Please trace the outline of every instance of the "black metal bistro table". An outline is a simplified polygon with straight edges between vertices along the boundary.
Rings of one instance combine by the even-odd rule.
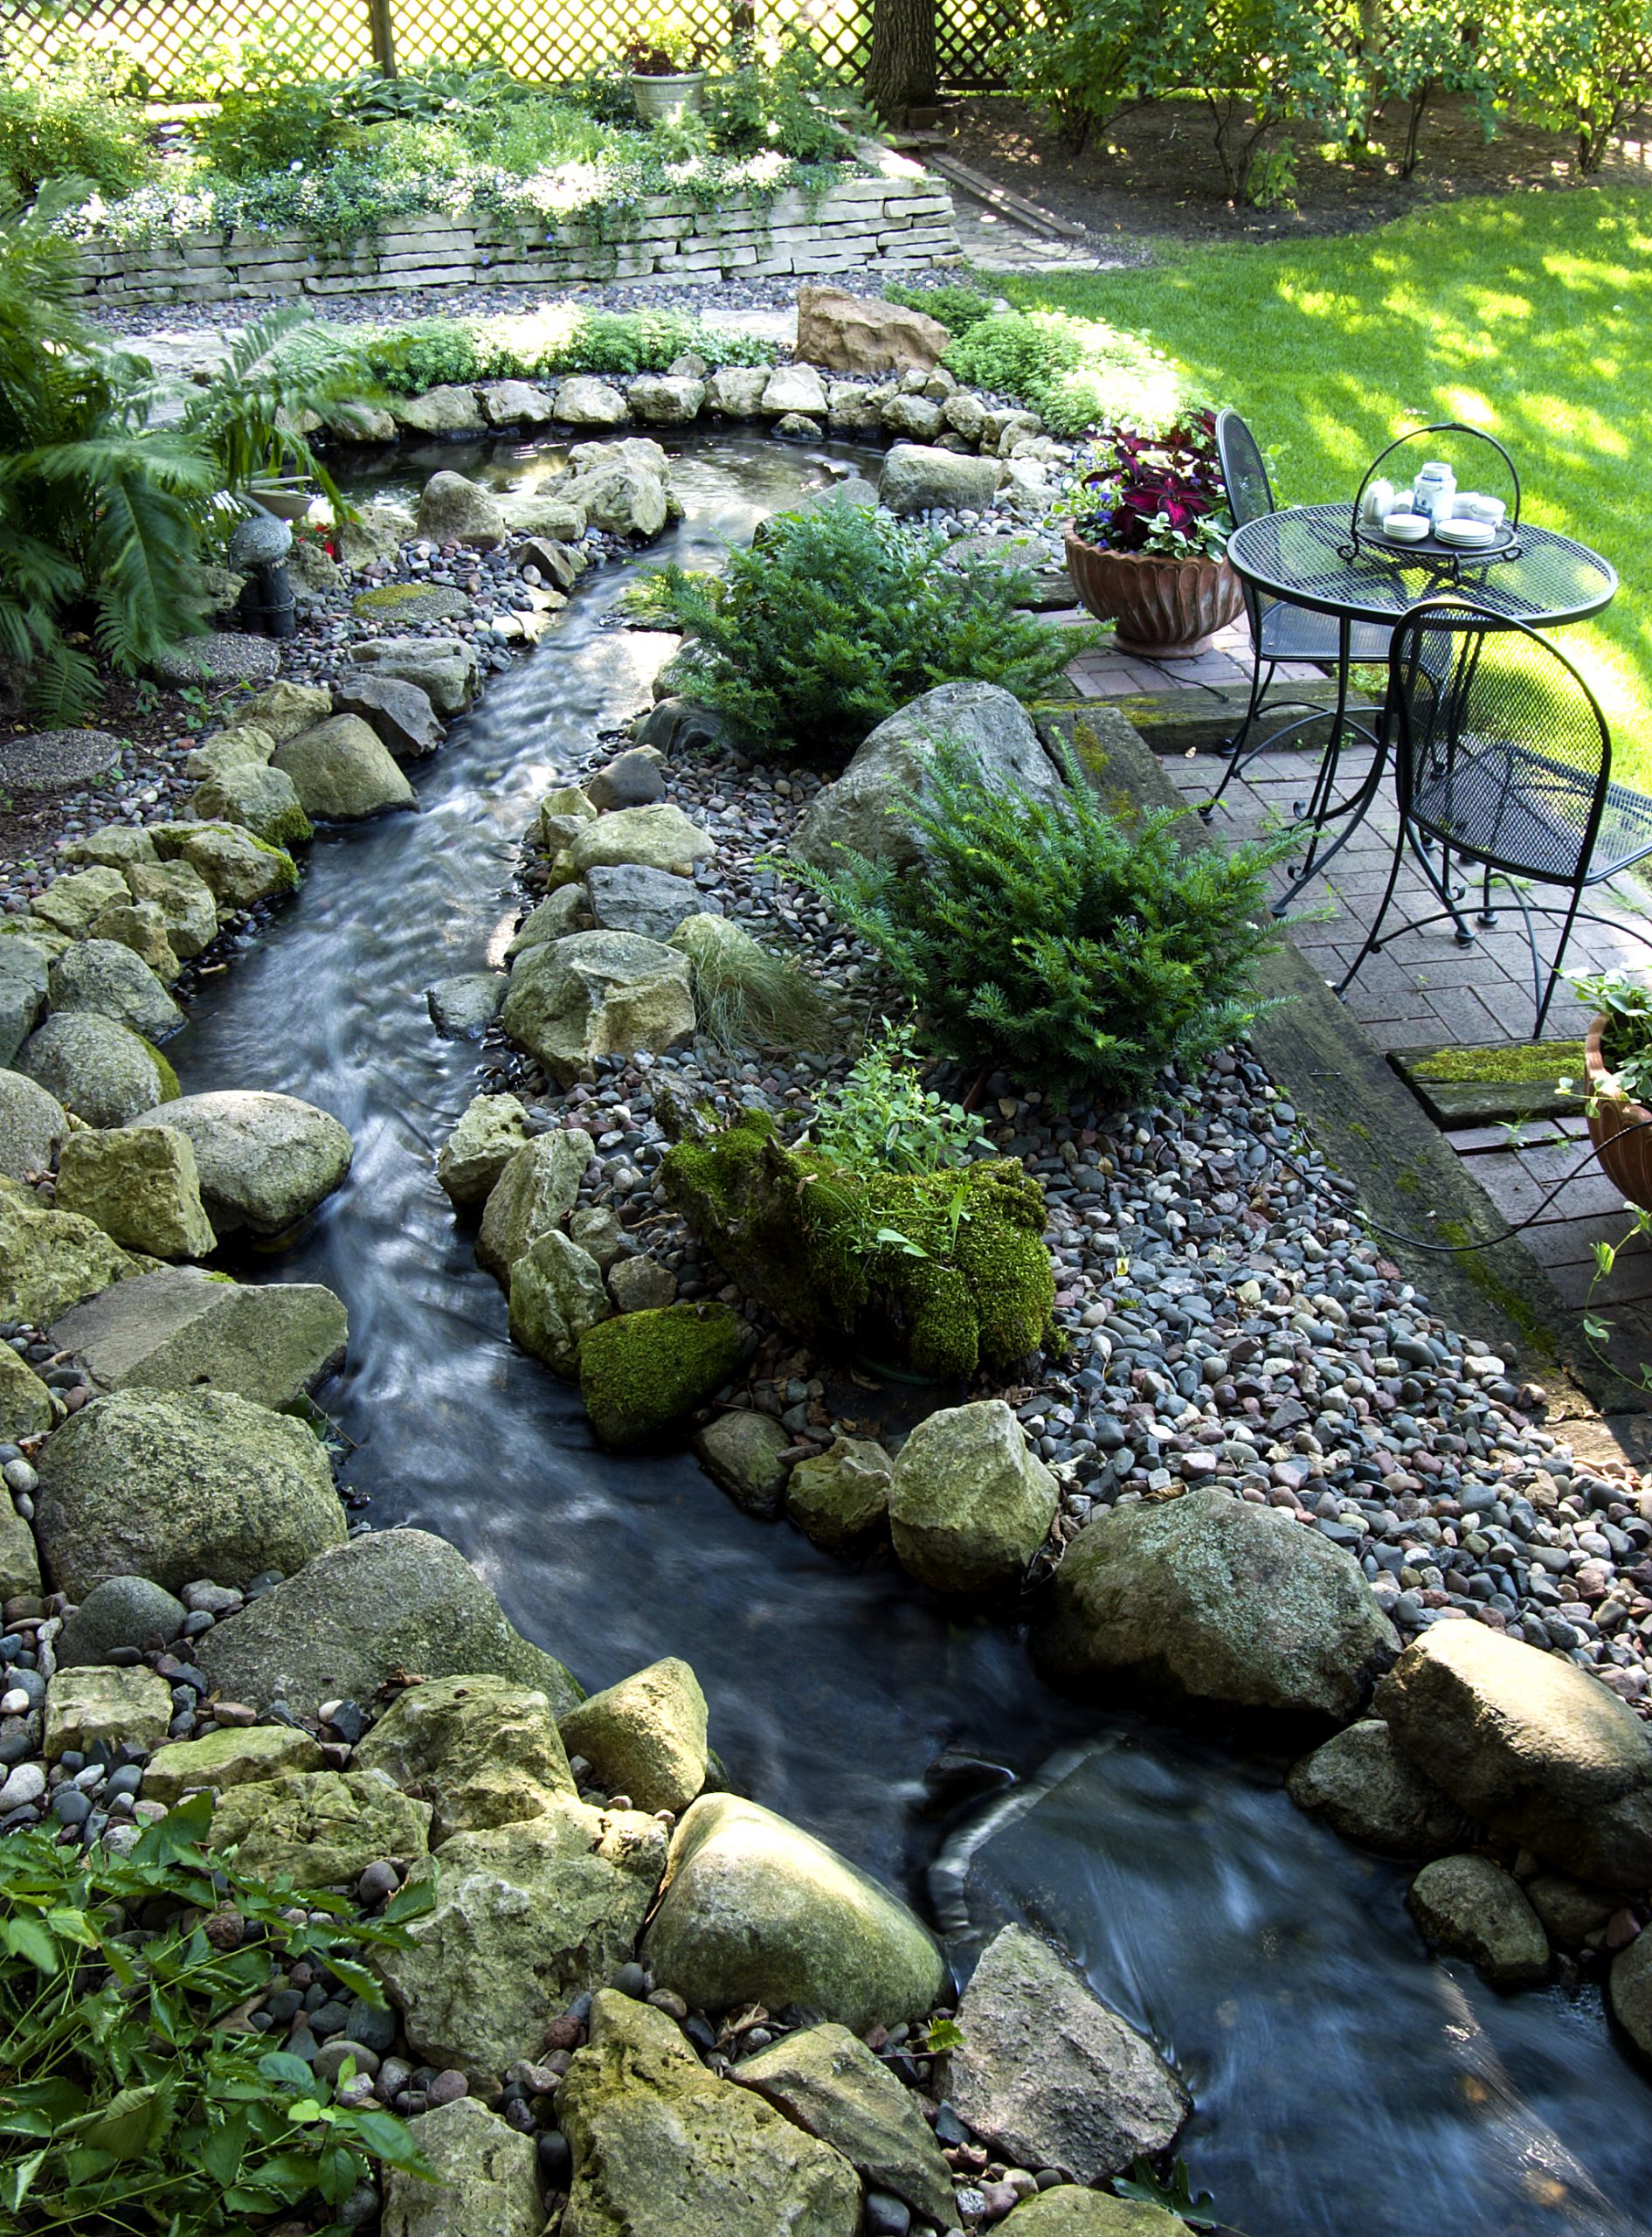
[[[1523,522],[1491,551],[1379,546],[1367,529],[1356,535],[1352,508],[1345,502],[1290,509],[1259,516],[1234,530],[1226,548],[1234,571],[1265,597],[1332,616],[1339,624],[1337,698],[1321,771],[1302,821],[1312,833],[1305,867],[1273,909],[1281,917],[1353,835],[1377,794],[1386,760],[1379,731],[1350,717],[1348,705],[1351,633],[1360,623],[1392,628],[1410,607],[1427,598],[1456,595],[1538,629],[1559,627],[1588,619],[1607,606],[1619,586],[1615,571],[1602,557],[1574,540]],[[1351,795],[1339,804],[1334,798],[1337,762],[1344,742],[1354,733],[1374,747],[1370,771]],[[1333,823],[1341,827],[1322,853],[1319,838]]]

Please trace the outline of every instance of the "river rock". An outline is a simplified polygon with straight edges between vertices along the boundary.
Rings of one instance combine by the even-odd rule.
[[[396,561],[403,544],[414,538],[417,525],[411,509],[401,503],[381,500],[360,506],[354,517],[339,522],[335,531],[340,558],[351,568],[364,568],[382,560]]]
[[[314,833],[293,778],[281,766],[245,766],[220,771],[198,785],[190,802],[196,817],[245,826],[260,839],[287,848],[309,841]]]
[[[843,289],[824,284],[805,284],[798,288],[796,357],[830,371],[871,374],[890,371],[931,371],[951,344],[952,336],[940,322],[916,309],[854,295]]]
[[[919,445],[933,445],[945,430],[947,425],[940,403],[927,397],[901,392],[888,398],[880,411],[881,426],[888,433]]]
[[[929,1932],[902,1902],[823,1843],[753,1802],[729,1794],[703,1795],[687,1811],[674,1833],[664,1891],[646,1938],[645,1957],[660,1985],[674,1989],[694,2007],[715,2013],[757,2001],[775,2011],[794,2002],[861,2033],[875,2025],[892,2026],[925,2015],[940,1999],[949,1980],[944,1959]]]
[[[651,805],[664,798],[666,790],[661,756],[657,749],[639,746],[628,748],[617,755],[588,780],[584,789],[591,805],[601,812]]]
[[[277,748],[273,766],[289,774],[308,814],[327,821],[353,821],[418,805],[410,783],[375,731],[356,716],[340,715]]]
[[[474,1096],[436,1158],[436,1174],[439,1183],[455,1207],[473,1209],[483,1204],[508,1163],[531,1139],[525,1107],[515,1096],[504,1094]]]
[[[827,403],[825,386],[816,368],[811,364],[795,363],[776,367],[764,384],[759,407],[763,415],[775,419],[791,413],[824,418]]]
[[[589,2043],[576,2053],[558,2096],[559,2116],[574,2155],[574,2184],[565,2222],[570,2237],[686,2237],[689,2232],[730,2237],[854,2237],[861,2227],[861,2185],[847,2161],[755,2094],[708,2073],[667,2015],[605,1988],[593,1999]]]
[[[985,1400],[931,1414],[914,1430],[894,1465],[888,1492],[888,1522],[896,1556],[909,1575],[939,1592],[973,1594],[1013,1589],[1046,1538],[1058,1510],[1059,1494],[1051,1472],[1031,1452],[1015,1414],[1003,1400]]]
[[[664,944],[687,917],[702,911],[705,902],[692,879],[630,864],[591,868],[585,880],[591,913],[597,929],[634,933]]]
[[[370,640],[350,647],[350,662],[374,674],[406,682],[422,691],[441,717],[450,719],[466,710],[473,702],[480,688],[480,660],[474,648],[466,641],[451,637],[433,638],[407,637]]]
[[[577,1790],[550,1701],[545,1693],[495,1674],[428,1678],[406,1688],[355,1749],[353,1769],[382,1771],[397,1785],[416,1791],[433,1804],[430,1846],[437,1850],[454,1833],[486,1829],[537,1817],[553,1806],[557,1796],[577,1799]]]
[[[676,1300],[678,1286],[676,1275],[660,1260],[644,1253],[617,1260],[607,1274],[607,1288],[618,1311],[623,1313],[667,1307]]]
[[[722,1411],[694,1437],[694,1450],[708,1473],[745,1512],[767,1518],[779,1511],[790,1469],[792,1442],[790,1434],[772,1417],[745,1409]]]
[[[435,2181],[388,2166],[384,2172],[383,2237],[540,2237],[545,2217],[540,2197],[534,2137],[518,2131],[476,2098],[467,2095],[427,2110],[409,2122],[407,2132],[434,2175]]]
[[[1188,2225],[1177,2215],[1144,2201],[1126,2199],[1069,2184],[1061,2184],[1041,2192],[1016,2206],[999,2227],[1012,2237],[1182,2237]]]
[[[48,979],[48,957],[24,938],[10,938],[0,940],[0,1065],[10,1065],[22,1044],[40,1021],[45,1011]],[[0,1103],[0,1161],[4,1159],[4,1106]]]
[[[321,1702],[342,1697],[367,1703],[396,1673],[416,1672],[428,1678],[490,1673],[544,1692],[556,1712],[574,1706],[581,1692],[561,1665],[514,1631],[491,1591],[453,1546],[424,1530],[399,1528],[370,1533],[320,1556],[208,1632],[197,1645],[199,1664],[222,1697],[263,1706],[281,1698],[299,1714],[313,1714]]]
[[[160,908],[153,903],[128,901],[104,910],[94,922],[91,935],[92,939],[113,942],[128,950],[150,970],[164,988],[175,984],[181,973],[181,963],[168,938],[166,920]]]
[[[1116,1508],[1085,1526],[1068,1547],[1033,1637],[1039,1666],[1057,1683],[1084,1691],[1116,1685],[1154,1700],[1200,1702],[1348,1720],[1363,1707],[1375,1678],[1398,1652],[1399,1640],[1351,1555],[1278,1509],[1260,1507],[1214,1489],[1191,1491],[1162,1504]]]
[[[278,741],[273,731],[252,721],[238,721],[204,738],[184,758],[184,773],[202,780],[232,772],[266,769]],[[324,706],[317,720],[328,711]]]
[[[890,1495],[892,1464],[887,1452],[876,1441],[839,1435],[826,1452],[805,1458],[796,1465],[786,1481],[785,1502],[788,1513],[812,1541],[831,1551],[845,1548],[886,1520]]]
[[[1430,1858],[1460,1847],[1471,1833],[1469,1821],[1455,1804],[1399,1753],[1386,1723],[1369,1718],[1345,1728],[1294,1766],[1286,1783],[1292,1800],[1303,1810],[1321,1814],[1339,1835],[1386,1855]]]
[[[255,1090],[229,1090],[185,1097],[138,1114],[127,1123],[135,1126],[169,1126],[186,1136],[193,1146],[204,1206],[219,1237],[244,1230],[258,1236],[283,1236],[342,1183],[354,1153],[351,1136],[337,1120],[315,1106],[287,1095]]]
[[[439,980],[425,991],[430,1019],[445,1038],[480,1039],[497,1015],[507,984],[504,975],[494,971],[455,974]]]
[[[1552,1944],[1572,1951],[1581,1948],[1587,1937],[1603,1931],[1620,1906],[1619,1892],[1593,1887],[1563,1873],[1540,1872],[1524,1882],[1524,1892]]]
[[[667,1658],[590,1697],[562,1718],[561,1737],[568,1751],[585,1757],[604,1792],[626,1794],[641,1811],[682,1812],[703,1789],[708,1768],[706,1700],[691,1666],[677,1658]]]
[[[902,867],[919,860],[922,848],[909,811],[914,798],[925,799],[937,738],[950,738],[962,746],[987,782],[1006,793],[1023,793],[1047,806],[1059,807],[1066,799],[1066,787],[1025,710],[1011,693],[996,685],[965,679],[937,686],[880,724],[860,745],[842,776],[821,791],[805,812],[790,841],[790,851],[804,862],[831,869],[840,859],[839,846]]]
[[[83,1754],[101,1745],[112,1752],[123,1745],[148,1753],[164,1739],[172,1716],[171,1693],[165,1680],[148,1667],[121,1668],[87,1666],[59,1670],[48,1683],[45,1705],[43,1752],[50,1762],[73,1749]]]
[[[76,1132],[65,1140],[60,1156],[56,1202],[59,1209],[88,1217],[123,1249],[169,1260],[206,1257],[215,1247],[216,1236],[202,1205],[192,1146],[185,1135],[169,1127]]]
[[[468,385],[444,383],[418,397],[395,399],[391,409],[398,426],[411,433],[435,436],[457,435],[480,428],[483,419],[473,391]],[[417,531],[422,535],[431,532],[421,527]]]
[[[45,1591],[31,1527],[8,1499],[0,1501],[0,1594],[6,1599],[19,1596],[39,1599]]]
[[[691,1038],[696,1026],[688,960],[661,944],[632,933],[593,931],[576,934],[526,950],[515,965],[501,1015],[507,1032],[548,1069],[563,1087],[592,1077],[597,1056],[663,1054]]]
[[[244,910],[296,890],[300,881],[297,867],[290,855],[241,828],[224,823],[195,821],[150,826],[150,835],[163,861],[182,860],[196,870],[221,909]]]
[[[137,1264],[88,1220],[45,1207],[31,1190],[9,1179],[0,1178],[0,1318],[47,1327],[71,1306],[140,1271]]]
[[[576,874],[582,876],[594,868],[626,864],[634,865],[691,879],[695,863],[715,853],[715,841],[673,803],[662,803],[618,810],[584,824],[571,843]]]
[[[73,940],[84,938],[102,909],[125,897],[124,881],[118,868],[95,864],[86,869],[56,878],[45,890],[34,896],[30,906],[34,918]]]
[[[186,961],[200,954],[218,934],[218,911],[211,888],[190,862],[181,860],[165,863],[133,862],[123,872],[128,887],[137,904],[149,903],[159,909],[165,925],[168,943],[177,957]]]
[[[210,1788],[217,1791],[325,1769],[320,1744],[308,1733],[280,1724],[224,1728],[198,1739],[173,1743],[157,1750],[144,1770],[144,1797],[171,1806],[192,1791]]]
[[[745,1323],[726,1305],[683,1304],[622,1314],[596,1324],[580,1340],[578,1361],[582,1396],[598,1438],[612,1451],[625,1450],[674,1427],[729,1382],[752,1349],[753,1338]]]
[[[371,1959],[404,2016],[409,2040],[424,2060],[463,2070],[477,2086],[495,2086],[508,2066],[540,2056],[546,2026],[576,1995],[600,1987],[631,1955],[665,1866],[666,1836],[658,1822],[639,1811],[603,1811],[558,1796],[543,1812],[528,1820],[453,1835],[442,1844],[435,1907],[409,1927],[411,1948],[376,1950]]]
[[[0,1345],[0,1442],[12,1444],[45,1434],[52,1426],[53,1414],[49,1389],[34,1370],[8,1345]],[[10,1502],[0,1502],[0,1520]]]
[[[608,382],[592,376],[576,376],[563,380],[556,393],[555,415],[557,419],[574,426],[617,426],[626,424],[631,416],[624,395]]]
[[[345,1305],[334,1292],[320,1284],[285,1283],[244,1285],[209,1278],[191,1267],[141,1275],[74,1307],[52,1324],[53,1344],[83,1367],[94,1390],[105,1392],[133,1388],[179,1391],[215,1389],[278,1411],[293,1409],[342,1363],[349,1333]]]
[[[490,425],[502,427],[525,426],[531,427],[546,425],[555,416],[552,397],[547,391],[525,380],[508,379],[484,384],[476,392]]]
[[[0,1175],[18,1181],[50,1172],[68,1134],[68,1117],[56,1098],[27,1075],[8,1070],[0,1070]]]
[[[428,694],[416,685],[386,673],[357,669],[348,674],[333,693],[333,713],[363,720],[397,760],[416,759],[435,751],[446,735]]]
[[[710,410],[727,417],[747,419],[758,417],[771,375],[769,367],[729,366],[713,371],[708,382],[707,402]]]
[[[130,950],[111,940],[88,938],[79,941],[51,964],[49,978],[50,1003],[55,1013],[93,1013],[110,1019],[149,1039],[162,1038],[183,1024],[183,1015],[154,973]]]
[[[307,1424],[222,1391],[162,1392],[134,1389],[99,1396],[65,1423],[41,1451],[35,1520],[43,1558],[59,1589],[77,1601],[107,1576],[139,1574],[175,1590],[202,1577],[238,1587],[268,1569],[292,1571],[345,1537],[345,1521],[324,1449]]]
[[[680,426],[694,421],[705,403],[706,383],[690,376],[645,375],[632,381],[627,397],[633,416],[646,424]]]
[[[487,1197],[474,1250],[478,1264],[508,1288],[513,1265],[543,1234],[559,1226],[575,1203],[580,1182],[595,1151],[591,1136],[580,1129],[553,1129],[531,1139],[511,1157]]]
[[[1652,1935],[1644,1930],[1613,1959],[1608,1979],[1609,1998],[1613,2013],[1643,2056],[1652,2060]]]
[[[384,1779],[358,1772],[321,1771],[289,1773],[228,1789],[220,1794],[204,1846],[215,1852],[233,1852],[239,1870],[266,1880],[287,1874],[299,1888],[353,1885],[370,1864],[381,1860],[392,1860],[404,1873],[420,1865],[427,1852],[430,1804],[403,1794]]]
[[[954,2224],[954,2194],[950,2170],[913,2095],[854,2034],[831,2022],[799,2030],[739,2062],[731,2078],[756,2091],[805,2131],[841,2152],[868,2185],[903,2199],[916,2215],[944,2229]]]
[[[1374,1705],[1403,1754],[1473,1818],[1580,1879],[1638,1891],[1652,1886],[1652,1740],[1628,1705],[1573,1663],[1474,1623],[1434,1624],[1407,1649],[1382,1683]]]
[[[529,948],[569,937],[575,932],[595,929],[588,892],[583,880],[561,885],[534,908],[523,920],[506,949],[506,962],[510,965]]]
[[[111,1650],[142,1648],[145,1640],[156,1637],[167,1644],[179,1638],[186,1615],[183,1603],[163,1588],[140,1576],[116,1576],[94,1587],[65,1621],[55,1646],[59,1669],[106,1665]]]
[[[672,515],[671,495],[666,480],[645,466],[620,457],[579,475],[565,486],[565,498],[584,511],[591,526],[614,535],[646,540],[659,535]]]
[[[577,545],[586,531],[587,523],[584,508],[568,496],[569,484],[564,483],[553,487],[504,494],[499,502],[511,531],[525,537],[568,545]]]
[[[899,441],[888,452],[879,477],[878,488],[881,503],[897,516],[932,511],[986,510],[992,504],[999,486],[1001,469],[998,460],[974,456],[909,441]]]
[[[1413,1882],[1406,1900],[1419,1927],[1430,1944],[1448,1954],[1467,1957],[1498,1985],[1511,1987],[1532,1984],[1546,1975],[1550,1960],[1549,1945],[1540,1921],[1514,1878],[1486,1856],[1465,1853],[1443,1857],[1426,1865]]]
[[[143,1038],[107,1017],[91,1012],[50,1014],[17,1054],[17,1068],[90,1127],[116,1127],[176,1092],[176,1079],[163,1059]]]
[[[964,2044],[947,2056],[943,2088],[961,2119],[1013,2164],[1033,2168],[1058,2165],[1090,2185],[1126,2170],[1137,2156],[1152,2156],[1168,2148],[1192,2107],[1185,2089],[1148,2041],[1103,2002],[1046,1943],[1018,1924],[1003,1927],[984,1952],[957,2010]]]
[[[327,718],[332,707],[332,694],[326,685],[306,684],[288,680],[278,680],[245,703],[238,712],[238,721],[262,728],[275,745],[313,727]]]
[[[491,493],[456,472],[442,469],[429,478],[420,495],[416,523],[418,536],[434,543],[464,544],[480,551],[493,551],[506,540],[507,530],[502,514]]]
[[[515,1342],[567,1380],[577,1380],[579,1338],[613,1311],[600,1268],[591,1257],[557,1228],[549,1228],[536,1236],[508,1266],[509,1332]]]

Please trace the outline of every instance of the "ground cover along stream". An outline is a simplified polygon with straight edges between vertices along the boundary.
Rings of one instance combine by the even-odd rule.
[[[508,1343],[504,1302],[432,1178],[432,1155],[475,1089],[476,1046],[439,1040],[428,1023],[422,989],[498,952],[519,838],[539,798],[640,702],[669,640],[599,628],[629,570],[589,578],[536,652],[502,678],[417,779],[422,809],[317,841],[301,895],[232,971],[204,987],[174,1055],[187,1091],[261,1086],[314,1099],[347,1124],[357,1145],[351,1180],[271,1276],[327,1282],[349,1307],[350,1363],[322,1399],[357,1447],[349,1472],[379,1526],[409,1522],[442,1533],[477,1564],[518,1626],[596,1687],[667,1653],[688,1659],[709,1697],[712,1735],[737,1785],[916,1895],[945,1833],[937,1802],[972,1757],[1028,1782],[954,1830],[936,1882],[941,1915],[982,1929],[1012,1915],[1058,1934],[1099,1989],[1182,2065],[1199,2107],[1181,2150],[1233,2225],[1255,2237],[1645,2236],[1652,2092],[1612,2045],[1594,1990],[1496,1997],[1467,1968],[1429,1962],[1402,1908],[1405,1873],[1356,1853],[1292,1808],[1274,1766],[1154,1728],[1108,1725],[1101,1751],[1060,1756],[1046,1791],[1039,1770],[1103,1725],[1044,1689],[1006,1629],[952,1617],[887,1565],[860,1572],[735,1509],[685,1452],[612,1458],[592,1446],[577,1394]],[[823,454],[734,438],[695,445],[673,468],[688,518],[657,550],[699,564],[826,474]],[[446,453],[439,462],[486,473],[486,461]],[[490,470],[520,472],[515,450]]]

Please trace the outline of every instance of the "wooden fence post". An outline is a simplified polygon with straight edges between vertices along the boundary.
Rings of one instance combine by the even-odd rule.
[[[366,0],[372,54],[375,66],[388,78],[397,75],[391,0]]]

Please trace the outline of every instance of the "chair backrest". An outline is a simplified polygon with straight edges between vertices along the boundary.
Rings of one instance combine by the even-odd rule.
[[[1412,607],[1396,628],[1391,647],[1387,715],[1395,755],[1397,795],[1401,814],[1417,828],[1480,861],[1543,881],[1569,883],[1589,866],[1606,802],[1611,772],[1611,735],[1593,693],[1573,663],[1538,631],[1467,600],[1440,599]]]
[[[1225,408],[1217,417],[1214,440],[1235,527],[1277,509],[1262,454],[1248,424],[1236,412]]]

